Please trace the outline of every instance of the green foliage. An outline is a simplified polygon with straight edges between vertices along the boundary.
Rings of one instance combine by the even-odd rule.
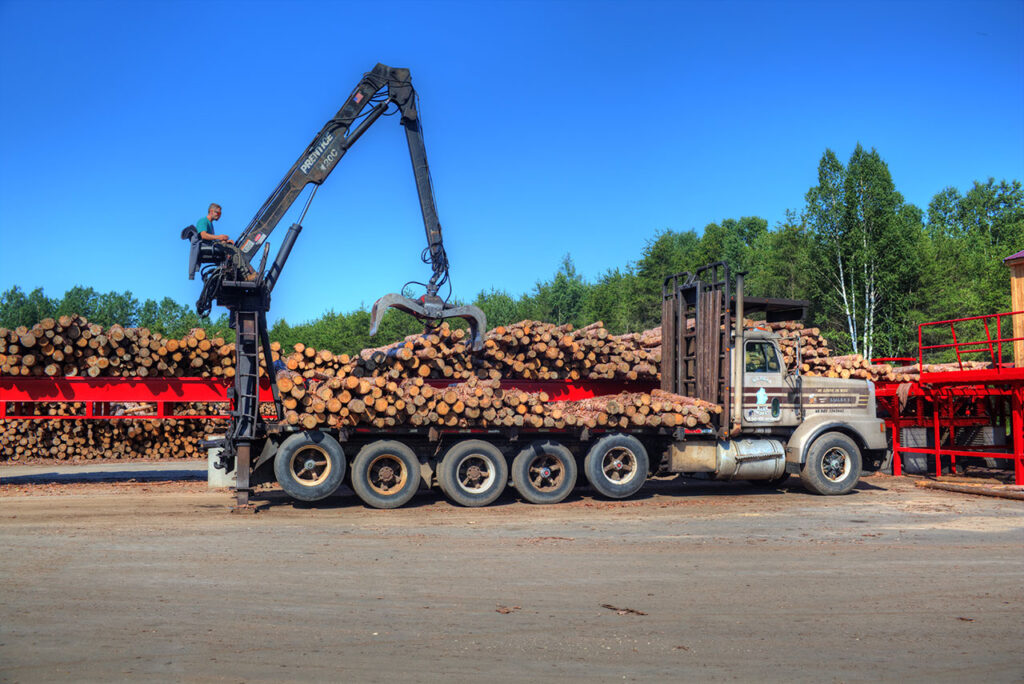
[[[748,274],[745,280],[746,291],[754,296],[795,299],[807,299],[815,288],[813,268],[817,246],[806,224],[792,211],[787,211],[785,219],[773,230],[766,230],[757,235],[751,249],[752,254],[756,255],[748,264]]]
[[[683,272],[693,272],[705,262],[701,262],[698,250],[702,239],[692,230],[677,232],[666,230],[647,242],[640,259],[635,266],[636,282],[632,304],[638,308],[639,319],[643,327],[653,327],[660,319],[661,311],[662,289],[666,277]]]
[[[644,329],[649,321],[643,318],[638,291],[639,279],[628,266],[626,270],[614,269],[607,272],[589,288],[585,306],[583,320],[587,323],[600,320],[615,334]]]
[[[588,287],[577,271],[570,255],[566,254],[563,259],[562,264],[551,281],[536,283],[533,301],[537,315],[530,317],[559,325],[570,323],[578,326],[582,324],[585,303]]]
[[[965,196],[953,188],[947,188],[936,195],[928,207],[926,232],[931,242],[930,255],[936,266],[927,274],[928,288],[935,295],[929,299],[928,313],[941,318],[955,318],[984,313],[1004,312],[1010,309],[1008,270],[1002,263],[1002,259],[1024,248],[1024,190],[1018,181],[996,183],[993,178],[984,183],[975,182]]]
[[[646,329],[660,325],[662,286],[667,275],[694,271],[712,261],[727,261],[734,272],[746,271],[746,290],[749,295],[811,300],[813,325],[821,327],[835,349],[842,353],[855,351],[874,356],[903,356],[915,353],[918,323],[1009,311],[1008,271],[1000,260],[1024,247],[1024,190],[1018,180],[975,182],[965,194],[949,187],[937,193],[924,211],[904,201],[879,153],[858,145],[845,165],[828,149],[818,165],[818,183],[807,192],[802,212],[791,211],[773,228],[761,217],[726,218],[706,225],[702,232],[663,230],[648,240],[637,260],[609,270],[590,283],[579,272],[568,254],[551,278],[538,280],[532,291],[520,296],[494,289],[481,291],[472,302],[484,311],[490,328],[529,319],[584,325],[600,320],[615,334]],[[72,287],[60,299],[49,299],[39,287],[26,294],[17,285],[0,295],[0,326],[11,328],[66,314],[80,314],[101,325],[141,326],[177,338],[202,325],[213,335],[234,340],[225,314],[215,320],[199,319],[192,308],[169,299],[138,301],[130,291],[101,293],[85,285]],[[328,312],[314,320],[290,326],[283,318],[275,322],[269,333],[287,349],[298,342],[342,354],[384,345],[422,331],[422,323],[394,309],[385,313],[377,337],[369,337],[369,311],[363,308],[345,313]],[[449,325],[465,327],[458,319]]]
[[[1009,272],[1001,260],[1024,247],[1024,190],[1019,182],[996,181],[990,178],[985,183],[975,182],[965,195],[953,188],[947,188],[936,194],[928,206],[926,229],[927,241],[924,262],[928,266],[923,275],[923,290],[928,296],[921,299],[919,322],[959,318],[1010,311]],[[925,328],[925,344],[948,342],[948,334],[938,328]],[[972,340],[986,337],[982,323],[957,328],[958,334],[973,335]]]
[[[819,163],[819,184],[808,191],[805,218],[817,248],[813,266],[817,277],[811,295],[820,305],[820,325],[849,344],[848,350],[869,357],[895,355],[909,344],[912,315],[920,287],[922,264],[919,257],[924,236],[921,210],[904,203],[902,195],[897,192],[887,166],[875,150],[867,151],[858,144],[845,168],[829,149]]]
[[[524,298],[517,300],[508,293],[502,290],[493,289],[489,291],[481,291],[472,303],[484,312],[489,327],[505,326],[529,318],[525,313]]]
[[[44,295],[42,288],[37,288],[27,295],[16,285],[0,295],[0,326],[11,329],[21,326],[30,327],[43,318],[52,317],[57,307],[56,302]]]

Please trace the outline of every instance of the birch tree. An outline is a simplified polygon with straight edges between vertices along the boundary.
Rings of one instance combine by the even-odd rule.
[[[921,237],[921,211],[905,203],[895,188],[888,167],[875,150],[867,151],[858,144],[846,166],[842,165],[831,150],[827,150],[819,165],[819,183],[807,193],[806,219],[818,246],[819,297],[823,316],[842,327],[851,352],[868,357],[909,353],[910,303],[917,290],[921,262],[917,250]]]

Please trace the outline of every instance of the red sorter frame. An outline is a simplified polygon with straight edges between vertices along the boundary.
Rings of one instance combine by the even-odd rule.
[[[102,419],[200,419],[227,420],[227,414],[203,415],[174,415],[168,413],[168,404],[191,403],[228,403],[228,380],[184,377],[177,378],[106,377],[102,378],[0,376],[0,419],[44,420],[57,419],[69,420]],[[540,381],[503,382],[503,386],[516,388],[529,392],[546,392],[552,401],[567,401],[623,392],[646,392],[659,387],[655,382],[591,381]],[[17,410],[22,403],[84,403],[84,414],[68,416],[23,415]],[[112,405],[124,403],[147,403],[156,405],[156,413],[125,415],[113,414]],[[269,381],[264,378],[261,383],[260,402],[273,402]],[[427,383],[435,387],[446,387],[454,382],[447,379],[427,379]]]
[[[946,457],[954,470],[957,457],[982,457],[1014,460],[1015,484],[1024,486],[1024,367],[1016,367],[1004,358],[1014,342],[1024,338],[1004,336],[1003,330],[1012,330],[1010,317],[1024,313],[1014,312],[926,323],[919,326],[919,352],[916,359],[874,359],[875,362],[898,361],[916,361],[922,369],[926,353],[949,349],[954,351],[960,370],[941,372],[921,373],[919,381],[904,388],[906,400],[902,407],[899,395],[900,383],[878,383],[876,389],[879,403],[887,414],[886,423],[892,434],[894,475],[902,475],[901,455],[915,453],[935,456],[935,476],[941,476],[942,458]],[[954,447],[957,428],[975,426],[1009,427],[1011,451],[998,451],[993,448]],[[922,427],[932,429],[933,447],[904,447],[900,442],[901,430],[906,427]],[[984,329],[985,339],[962,342],[965,324],[975,321]],[[952,342],[924,345],[925,328],[948,335]],[[964,369],[963,363],[978,354],[992,365],[986,369]],[[942,446],[941,433],[948,430],[948,446]]]

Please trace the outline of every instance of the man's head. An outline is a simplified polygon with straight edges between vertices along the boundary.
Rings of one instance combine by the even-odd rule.
[[[208,209],[208,214],[207,216],[211,221],[219,219],[221,215],[221,206],[215,203],[211,203]]]

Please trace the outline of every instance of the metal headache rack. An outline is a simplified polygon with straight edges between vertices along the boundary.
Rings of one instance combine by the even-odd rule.
[[[766,322],[801,321],[806,319],[810,305],[809,301],[774,298],[746,297],[744,293],[744,272],[732,273],[727,263],[719,261],[708,265],[693,273],[685,272],[664,278],[662,294],[662,339],[661,388],[666,391],[702,399],[723,406],[720,428],[729,428],[739,416],[733,416],[734,389],[740,386],[739,368],[732,367],[733,348],[743,346],[743,321],[746,314],[764,314]]]

